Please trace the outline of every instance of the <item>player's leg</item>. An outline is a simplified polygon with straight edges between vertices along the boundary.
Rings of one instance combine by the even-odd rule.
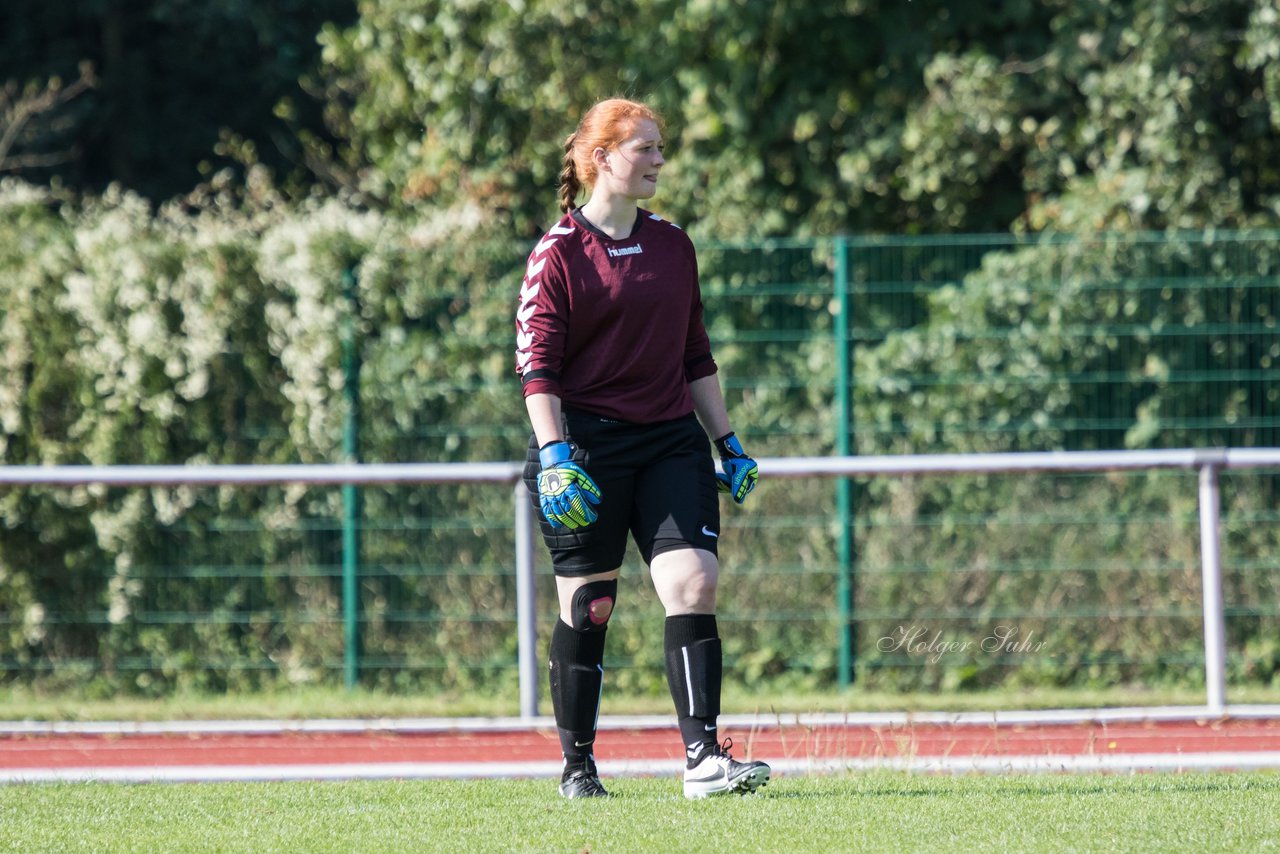
[[[636,522],[632,532],[650,569],[656,591],[665,608],[664,648],[668,680],[688,761],[685,776],[685,796],[700,797],[718,792],[754,790],[768,781],[769,767],[761,763],[734,762],[719,741],[717,729],[722,681],[722,652],[716,617],[716,598],[719,574],[717,543],[719,532],[718,495],[707,437],[695,420],[671,425],[661,456],[636,475]]]
[[[618,570],[580,577],[558,576],[556,580],[561,611],[553,629],[549,652],[549,673],[552,702],[564,759],[560,792],[567,797],[597,796],[605,793],[595,768],[594,749],[604,676],[603,662],[607,624],[616,603]]]
[[[715,613],[715,600],[718,557],[700,549],[670,550],[654,557],[650,566],[654,581],[667,613],[664,637],[668,680],[686,753],[683,790],[688,799],[732,792],[748,794],[767,784],[772,769],[760,761],[737,761],[729,754],[732,740],[719,741],[717,730],[722,681],[722,650]]]
[[[717,556],[703,549],[684,548],[664,552],[653,557],[650,566],[653,583],[666,613],[664,629],[664,653],[669,686],[676,709],[682,739],[688,756],[697,755],[706,745],[718,743],[717,727],[722,679],[722,654],[716,614]]]
[[[548,657],[551,698],[565,762],[560,791],[566,797],[590,797],[607,795],[598,778],[593,752],[603,681],[603,661],[607,625],[616,601],[618,570],[625,552],[632,484],[611,462],[607,437],[600,437],[594,425],[566,418],[566,435],[578,448],[575,458],[599,485],[602,498],[595,523],[575,530],[553,529],[538,510],[542,535],[549,549],[556,578],[559,612],[553,628]],[[524,478],[530,489],[530,500],[537,506],[537,449],[532,438]]]

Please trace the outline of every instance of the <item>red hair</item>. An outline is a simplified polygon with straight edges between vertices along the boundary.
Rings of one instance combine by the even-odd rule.
[[[583,186],[590,187],[596,182],[597,170],[591,154],[597,148],[609,148],[624,140],[633,132],[636,122],[647,119],[662,127],[663,121],[657,112],[645,104],[620,98],[598,101],[582,118],[575,132],[565,139],[563,166],[559,188],[559,204],[561,211],[566,213],[571,210]]]

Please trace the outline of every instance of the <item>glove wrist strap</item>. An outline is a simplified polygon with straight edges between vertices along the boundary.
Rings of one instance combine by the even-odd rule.
[[[567,441],[557,440],[542,446],[539,451],[539,459],[542,469],[570,461],[572,457],[573,449]]]
[[[715,446],[719,454],[723,458],[727,458],[740,457],[745,455],[741,445],[733,431],[730,432],[715,440]]]

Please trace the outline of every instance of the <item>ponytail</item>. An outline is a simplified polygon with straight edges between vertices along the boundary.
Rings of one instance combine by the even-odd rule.
[[[558,193],[559,207],[562,213],[567,213],[571,211],[581,188],[581,184],[577,174],[574,155],[574,149],[577,136],[576,131],[566,139],[564,149],[563,166],[560,176],[560,181]]]

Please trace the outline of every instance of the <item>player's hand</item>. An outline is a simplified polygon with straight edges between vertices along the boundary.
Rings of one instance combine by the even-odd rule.
[[[723,473],[716,474],[720,491],[729,493],[737,504],[742,504],[749,493],[755,488],[758,478],[758,467],[755,461],[744,452],[735,433],[731,432],[714,441],[720,456]]]
[[[541,510],[552,527],[574,529],[590,525],[599,517],[593,506],[600,504],[600,489],[578,464],[572,461],[573,448],[566,441],[548,443],[539,450],[541,469],[537,479]]]

